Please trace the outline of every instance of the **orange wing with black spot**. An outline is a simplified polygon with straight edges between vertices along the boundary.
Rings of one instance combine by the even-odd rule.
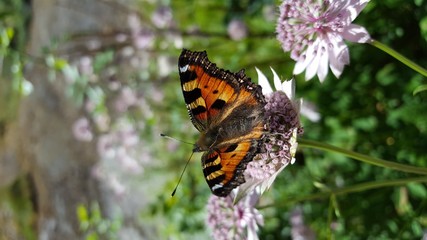
[[[258,150],[263,134],[264,121],[263,117],[265,101],[260,87],[249,80],[242,70],[236,73],[220,69],[208,59],[206,52],[194,52],[184,49],[179,59],[179,70],[184,99],[191,119],[194,125],[201,133],[196,145],[194,151],[206,151],[202,158],[202,167],[208,184],[215,195],[222,196],[228,195],[232,189],[244,182],[243,173],[248,162],[252,160]]]
[[[246,168],[247,163],[251,161],[258,151],[263,128],[260,123],[257,130],[253,131],[252,136],[248,137],[241,141],[228,145],[224,145],[220,148],[215,148],[204,153],[202,157],[202,167],[207,182],[213,193],[218,196],[226,196],[236,187],[245,182],[243,173]]]

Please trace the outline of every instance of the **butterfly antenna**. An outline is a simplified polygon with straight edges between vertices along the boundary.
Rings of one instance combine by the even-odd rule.
[[[171,195],[173,197],[175,195],[178,185],[179,185],[185,171],[192,157],[194,152],[192,152],[189,158],[186,163],[186,165],[185,165],[183,170],[179,178],[178,182],[175,187]]]
[[[172,137],[162,133],[160,133],[160,136],[168,139],[173,140],[187,144],[194,145],[194,143],[189,142],[179,139]]]

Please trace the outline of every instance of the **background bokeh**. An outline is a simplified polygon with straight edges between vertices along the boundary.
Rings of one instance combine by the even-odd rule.
[[[284,79],[291,79],[294,62],[283,52],[274,34],[280,1],[266,0],[153,1],[133,0],[86,0],[77,2],[73,0],[2,0],[0,7],[0,239],[204,239],[210,236],[205,224],[207,199],[211,193],[204,179],[200,165],[200,154],[195,154],[174,197],[170,195],[192,150],[192,145],[159,137],[160,132],[193,143],[198,133],[189,120],[182,96],[177,68],[177,60],[182,48],[207,51],[210,60],[221,67],[235,72],[243,68],[252,79],[257,80],[255,66],[272,80],[271,66]],[[363,163],[338,154],[300,147],[296,163],[287,167],[277,178],[273,186],[261,199],[260,204],[265,223],[259,233],[260,239],[290,239],[293,226],[290,221],[295,211],[301,212],[306,230],[314,232],[318,239],[421,239],[427,230],[427,191],[425,183],[396,184],[391,186],[336,195],[331,193],[315,197],[319,193],[349,186],[417,176]],[[311,106],[311,110],[319,113],[320,119],[314,122],[303,116],[304,138],[330,144],[387,160],[420,167],[427,167],[427,92],[412,95],[415,88],[427,80],[385,53],[368,44],[347,43],[350,49],[350,61],[339,80],[330,74],[322,84],[316,78],[305,82],[303,74],[296,76],[296,95]],[[427,0],[383,0],[370,2],[354,22],[366,28],[373,38],[393,48],[422,66],[427,66]]]

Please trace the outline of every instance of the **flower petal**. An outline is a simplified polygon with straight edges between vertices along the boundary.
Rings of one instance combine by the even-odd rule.
[[[309,80],[315,76],[317,72],[319,66],[320,56],[320,52],[319,45],[321,40],[318,38],[307,50],[307,54],[313,55],[312,56],[311,60],[307,66],[306,70],[305,79],[308,80]]]
[[[330,67],[333,74],[338,78],[339,78],[342,73],[344,68],[344,64],[342,64],[342,63],[338,61],[337,62],[335,58],[333,59],[331,59],[330,63]]]
[[[274,69],[270,67],[271,70],[273,74],[274,86],[276,91],[282,90],[281,87],[281,81],[277,74],[274,70]]]
[[[282,172],[283,170],[288,164],[284,164],[281,168],[276,171],[267,181],[262,182],[260,186],[260,190],[261,194],[262,194],[271,187],[271,186],[278,175],[278,174]]]
[[[305,54],[302,54],[299,59],[296,63],[294,67],[293,74],[296,75],[297,75],[303,72],[307,66],[308,62],[306,60],[307,58]]]
[[[258,84],[262,87],[262,91],[263,95],[266,95],[272,93],[273,91],[268,80],[264,74],[257,68],[255,67],[256,70],[258,75]]]
[[[236,204],[242,199],[247,196],[253,191],[255,190],[255,189],[262,181],[258,179],[250,178],[245,176],[245,180],[246,182],[240,185],[237,189],[235,193],[235,197],[234,197],[233,202],[234,206]]]
[[[349,64],[349,55],[344,53],[346,52],[346,49],[348,53],[348,48],[343,39],[341,35],[336,33],[329,33],[328,35],[329,43],[328,41],[329,48],[327,48],[331,51],[329,51],[330,57],[334,58],[338,61],[345,65]]]
[[[321,116],[319,112],[317,111],[316,107],[313,103],[306,101],[302,101],[302,99],[301,98],[300,113],[300,114],[304,116],[308,119],[313,122],[317,122],[320,120]]]
[[[286,80],[282,83],[281,90],[286,94],[289,99],[294,100],[295,98],[295,79],[293,76],[292,79],[288,80]]]
[[[334,75],[335,75],[338,79],[341,74],[344,68],[344,65],[348,65],[350,60],[349,59],[349,53],[348,48],[341,37],[340,36],[335,34],[330,34],[335,36],[329,36],[331,48],[330,46],[329,50],[329,65]]]
[[[311,66],[312,62],[315,60],[317,51],[318,44],[320,40],[316,39],[312,44],[308,45],[306,51],[302,54],[300,58],[295,65],[293,73],[297,75],[297,74],[302,73],[305,69],[306,71],[306,80],[310,79],[314,76],[317,71],[317,67],[313,66]],[[307,76],[307,72],[309,67],[311,67],[312,72],[314,69],[314,73],[313,73],[308,76],[312,75],[312,76],[308,78]],[[312,68],[315,67],[315,69]]]
[[[365,7],[370,0],[351,0],[348,8],[350,12],[351,10],[351,22],[354,20]]]
[[[329,52],[327,49],[326,43],[323,42],[323,44],[321,44],[321,48],[320,46],[318,50],[319,52],[319,61],[318,66],[317,75],[321,83],[322,82],[323,82],[328,72],[329,56]]]
[[[364,27],[355,24],[351,24],[345,28],[343,34],[342,32],[342,37],[347,40],[353,42],[362,43],[366,43],[370,41],[371,39],[370,35]]]

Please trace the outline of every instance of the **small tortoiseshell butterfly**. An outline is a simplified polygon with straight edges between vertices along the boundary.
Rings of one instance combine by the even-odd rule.
[[[185,101],[192,123],[201,134],[195,145],[194,152],[205,152],[202,157],[202,167],[207,182],[213,193],[218,196],[225,197],[236,187],[245,182],[243,173],[248,162],[250,162],[259,150],[264,131],[264,112],[265,100],[260,86],[253,83],[245,74],[243,69],[236,73],[218,68],[214,63],[210,62],[205,51],[201,52],[194,52],[184,49],[180,55],[178,63],[182,89]]]

